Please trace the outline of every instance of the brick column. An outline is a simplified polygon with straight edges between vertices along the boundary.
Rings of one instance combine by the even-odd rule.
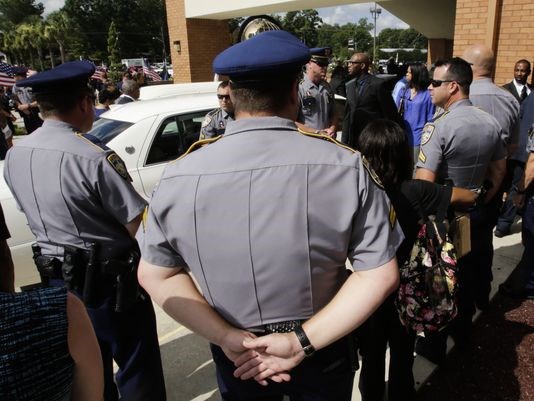
[[[440,59],[447,59],[452,57],[453,41],[449,39],[429,39],[428,44],[427,65],[429,66],[437,60]]]
[[[212,63],[213,59],[217,54],[231,45],[231,36],[228,29],[228,20],[190,19],[185,18],[184,0],[166,0],[167,18],[169,30],[170,53],[173,66],[173,77],[175,83],[199,82],[213,80]],[[179,41],[180,53],[175,49]]]

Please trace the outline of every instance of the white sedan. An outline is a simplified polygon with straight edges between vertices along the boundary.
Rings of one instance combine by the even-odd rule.
[[[218,106],[215,86],[211,85],[212,90],[203,90],[193,93],[176,95],[129,103],[114,107],[98,119],[89,133],[97,137],[123,159],[133,180],[134,187],[144,198],[149,198],[163,171],[166,164],[180,156],[198,139],[202,122],[206,113]],[[26,217],[17,209],[12,195],[3,178],[3,161],[0,161],[0,199],[8,227],[12,237],[8,240],[17,268],[31,264],[31,256],[29,246],[35,239],[27,225]],[[22,274],[17,270],[17,285],[28,284],[26,277],[32,273],[30,282],[34,282],[35,270],[25,267]]]

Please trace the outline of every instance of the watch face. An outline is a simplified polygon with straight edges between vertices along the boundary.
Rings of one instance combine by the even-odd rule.
[[[310,356],[314,354],[315,350],[313,346],[311,344],[303,348],[303,350],[306,356]]]

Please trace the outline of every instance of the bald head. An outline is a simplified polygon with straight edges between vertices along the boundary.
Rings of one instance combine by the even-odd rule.
[[[463,55],[463,59],[472,65],[474,79],[485,77],[486,78],[491,77],[493,70],[495,62],[495,58],[492,50],[488,46],[481,44],[474,44],[465,49]]]

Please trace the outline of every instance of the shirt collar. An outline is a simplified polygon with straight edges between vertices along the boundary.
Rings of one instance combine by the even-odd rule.
[[[49,128],[55,130],[61,129],[68,130],[72,132],[74,132],[78,131],[77,129],[70,124],[67,123],[63,121],[52,119],[44,119],[44,121],[42,125],[43,128]]]
[[[258,117],[244,118],[237,120],[228,122],[224,136],[227,136],[246,132],[259,131],[296,131],[297,129],[295,122],[287,119],[275,116],[271,116],[267,117]]]

